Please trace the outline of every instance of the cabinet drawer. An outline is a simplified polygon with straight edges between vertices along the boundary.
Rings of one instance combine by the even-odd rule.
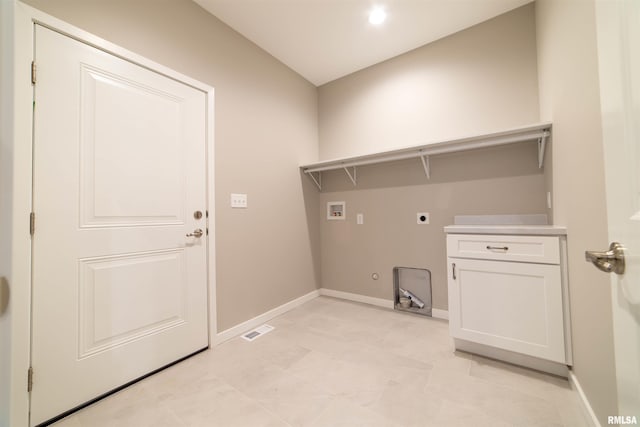
[[[560,264],[560,250],[558,237],[552,236],[492,235],[482,235],[448,234],[447,239],[447,253],[448,257],[524,262],[550,264]]]

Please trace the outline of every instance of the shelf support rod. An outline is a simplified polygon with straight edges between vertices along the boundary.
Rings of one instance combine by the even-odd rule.
[[[544,163],[545,152],[547,135],[545,133],[545,135],[539,138],[538,139],[538,165],[540,169],[543,167]]]
[[[356,166],[353,166],[353,175],[350,173],[348,168],[346,167],[343,168],[346,173],[351,181],[352,181],[353,185],[356,186]]]
[[[429,178],[430,180],[430,163],[429,156],[427,155],[421,155],[420,158],[421,159],[425,174],[428,180]]]
[[[312,179],[320,191],[321,189],[322,191],[322,178],[321,180],[322,172],[320,171],[317,172],[318,176],[318,179],[316,179],[313,173],[314,172],[307,172],[308,174]]]

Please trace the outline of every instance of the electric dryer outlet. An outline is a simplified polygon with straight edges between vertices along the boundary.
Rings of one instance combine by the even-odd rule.
[[[429,219],[429,213],[425,212],[418,212],[417,215],[417,224],[422,225],[429,224],[430,217]]]

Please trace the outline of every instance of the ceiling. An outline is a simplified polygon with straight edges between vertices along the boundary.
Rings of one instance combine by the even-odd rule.
[[[528,3],[534,0],[193,0],[198,4],[314,84],[318,86],[403,53],[474,25]],[[368,13],[374,6],[383,8],[387,13],[387,20],[377,27],[368,23]]]

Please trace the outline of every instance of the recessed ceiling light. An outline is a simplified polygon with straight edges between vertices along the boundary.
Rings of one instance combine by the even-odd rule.
[[[372,10],[369,15],[369,22],[373,25],[378,25],[382,24],[385,20],[387,15],[385,11],[382,8],[378,7]]]

